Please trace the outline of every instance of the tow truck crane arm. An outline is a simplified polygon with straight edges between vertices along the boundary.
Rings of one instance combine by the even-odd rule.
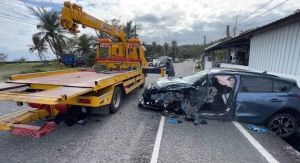
[[[100,20],[84,12],[83,11],[81,6],[69,2],[65,2],[61,12],[61,24],[64,29],[68,29],[70,32],[74,33],[78,33],[78,24],[80,24],[84,27],[86,26],[106,33],[110,35],[118,38],[119,42],[126,43],[126,34],[122,31],[119,29]]]

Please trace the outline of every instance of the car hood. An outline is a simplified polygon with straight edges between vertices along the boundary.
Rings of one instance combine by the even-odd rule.
[[[148,87],[148,89],[161,89],[166,88],[173,89],[177,89],[185,87],[185,88],[188,87],[192,87],[192,83],[190,83],[186,81],[181,79],[182,78],[173,77],[169,78],[171,77],[164,77],[166,78],[161,78],[156,81],[152,82]]]

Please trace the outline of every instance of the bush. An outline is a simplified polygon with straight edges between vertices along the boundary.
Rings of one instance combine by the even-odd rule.
[[[105,66],[98,64],[97,64],[93,66],[93,68],[97,73],[105,71]]]
[[[37,69],[31,69],[25,70],[20,72],[20,74],[33,73],[40,72],[44,72],[44,70],[36,68]]]

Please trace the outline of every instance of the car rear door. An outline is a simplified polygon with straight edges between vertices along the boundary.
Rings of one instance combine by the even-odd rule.
[[[239,121],[247,122],[252,123],[264,123],[267,117],[271,115],[283,106],[284,106],[287,101],[286,98],[283,98],[286,93],[288,88],[282,88],[288,86],[286,83],[269,78],[265,77],[249,76],[240,76],[240,85],[236,101],[236,110],[235,119]]]

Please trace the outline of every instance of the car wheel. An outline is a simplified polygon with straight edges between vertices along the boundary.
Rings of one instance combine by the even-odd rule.
[[[270,130],[278,136],[282,138],[284,138],[288,137],[292,135],[296,132],[298,125],[297,121],[296,120],[291,114],[285,113],[280,113],[282,114],[277,114],[271,117],[268,121],[267,125]]]
[[[121,87],[115,87],[114,90],[111,103],[110,106],[110,112],[113,113],[117,112],[119,109],[121,104],[122,98],[122,92],[120,88]]]

